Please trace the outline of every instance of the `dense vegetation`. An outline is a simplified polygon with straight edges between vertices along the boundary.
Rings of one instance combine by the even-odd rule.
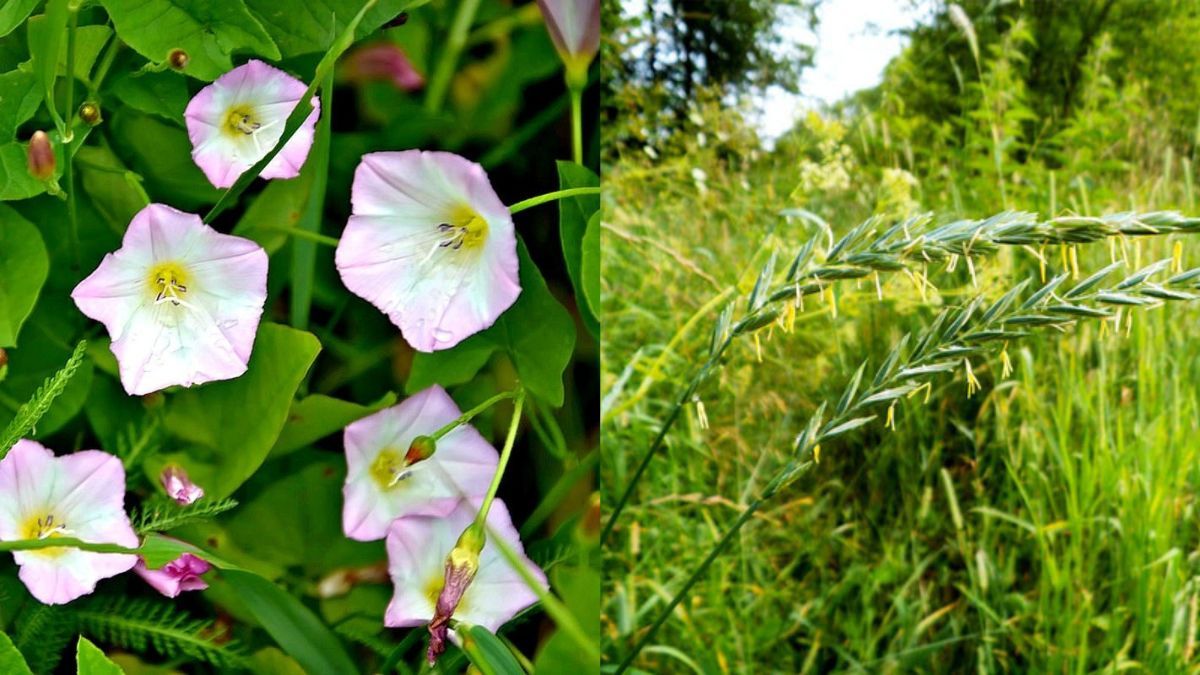
[[[1187,671],[1196,664],[1200,546],[1196,528],[1198,378],[1195,220],[1142,229],[1162,209],[1195,216],[1196,44],[1176,37],[1200,22],[1194,2],[1110,2],[938,4],[874,89],[806,118],[768,150],[745,121],[748,104],[720,86],[695,95],[670,128],[654,123],[670,91],[630,82],[607,98],[603,286],[602,412],[604,505],[609,514],[690,382],[698,382],[605,543],[604,660],[615,667],[648,636],[634,667],[675,672],[977,671]],[[652,625],[720,538],[746,517],[747,521],[655,634]],[[900,387],[876,388],[918,359],[924,338],[952,357]],[[635,28],[613,34],[607,63],[640,57]],[[706,376],[692,379],[727,338]],[[1112,305],[1109,291],[1140,299]],[[799,304],[783,299],[793,284]]]

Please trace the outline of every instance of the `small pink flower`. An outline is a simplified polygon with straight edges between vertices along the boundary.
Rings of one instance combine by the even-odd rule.
[[[365,154],[356,171],[352,189],[352,213],[336,250],[336,264],[345,286],[386,313],[414,349],[429,352],[450,348],[469,336],[492,325],[520,294],[516,241],[511,215],[493,190],[482,167],[450,152],[401,151]]]
[[[166,597],[175,598],[182,592],[203,590],[209,587],[201,577],[211,569],[210,563],[190,553],[184,552],[180,557],[157,570],[148,569],[144,561],[139,559],[133,570],[143,579]]]
[[[478,501],[463,500],[451,513],[441,517],[406,517],[395,520],[388,531],[387,546],[389,565],[395,592],[385,614],[385,625],[392,627],[409,627],[425,625],[435,618],[437,604],[445,585],[447,559],[463,532],[473,521],[478,511]],[[478,567],[464,589],[454,589],[453,598],[444,598],[448,607],[454,599],[453,619],[495,631],[519,612],[537,601],[536,595],[500,553],[492,541],[498,536],[521,555],[522,564],[544,589],[547,585],[544,573],[523,554],[523,548],[506,506],[500,499],[492,503],[486,524],[487,540],[478,558]]]
[[[569,69],[582,67],[584,70],[599,50],[600,22],[599,0],[537,0],[548,30],[557,50]]]
[[[136,214],[126,232],[120,249],[106,256],[95,271],[76,287],[71,295],[82,313],[105,324],[112,340],[111,350],[119,362],[122,385],[130,395],[143,395],[175,385],[186,386],[237,377],[246,371],[266,297],[267,253],[251,240],[223,234],[203,224],[198,216],[153,203]]]
[[[35,441],[19,440],[0,462],[0,541],[11,541],[69,537],[92,543],[108,543],[136,549],[140,542],[124,510],[125,472],[119,459],[101,451],[89,450],[59,457]],[[98,581],[128,571],[138,560],[137,555],[88,552],[73,548],[60,547],[13,552],[14,559],[20,567],[19,577],[34,597],[45,604],[62,604],[93,592]]]
[[[194,160],[215,187],[226,188],[232,185],[240,175],[266,155],[281,137],[286,120],[296,107],[306,90],[306,85],[282,71],[257,60],[250,61],[224,74],[193,97],[184,113]],[[301,126],[260,175],[264,178],[292,178],[298,176],[313,142],[315,125],[319,112],[319,100],[314,96],[311,100],[314,109]]]
[[[343,72],[348,80],[357,83],[372,81],[390,81],[397,90],[409,92],[417,91],[424,86],[424,78],[416,70],[401,47],[388,40],[359,48],[349,55],[343,67]]]
[[[460,410],[444,389],[435,385],[408,398],[400,404],[361,419],[346,427],[344,437],[348,470],[344,488],[343,528],[349,538],[366,541],[384,538],[393,519],[411,515],[442,515],[454,509],[461,498],[483,498],[498,465],[498,452],[470,425],[459,426],[438,441],[436,452],[424,459],[411,462],[407,452],[416,436],[434,432],[461,415]]]
[[[188,506],[204,496],[204,490],[196,484],[192,483],[186,471],[178,465],[170,464],[163,469],[160,479],[167,494],[179,504],[183,506]]]

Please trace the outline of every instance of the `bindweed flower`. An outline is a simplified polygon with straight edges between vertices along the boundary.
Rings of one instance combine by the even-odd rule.
[[[160,480],[167,494],[181,506],[188,506],[204,496],[204,490],[192,482],[184,469],[177,465],[172,464],[165,467],[161,473]]]
[[[586,73],[588,66],[599,50],[600,22],[599,0],[537,0],[551,38],[565,65],[569,79],[574,79],[581,84],[586,81]]]
[[[415,515],[440,516],[452,511],[461,498],[483,498],[498,465],[498,452],[471,425],[461,425],[438,440],[436,452],[424,459],[409,456],[409,451],[417,437],[435,432],[458,417],[461,411],[443,388],[435,385],[408,398],[401,403],[357,421],[346,427],[344,436],[348,470],[344,490],[343,528],[349,538],[366,541],[384,539],[392,521],[402,516]]]
[[[127,229],[120,250],[106,255],[96,270],[76,287],[71,296],[84,314],[105,324],[112,340],[111,349],[119,362],[122,385],[130,395],[142,395],[174,385],[186,386],[237,377],[246,371],[266,297],[267,253],[249,239],[222,234],[203,224],[198,216],[153,203],[136,214]]]
[[[492,325],[520,294],[516,241],[511,215],[493,190],[481,166],[451,153],[414,151],[367,153],[356,170],[352,190],[352,213],[336,251],[336,266],[347,288],[383,311],[400,329],[407,342],[419,351],[428,352],[450,348],[469,336]]]
[[[500,499],[492,503],[486,523],[487,538],[475,561],[467,552],[472,546],[464,546],[457,561],[450,560],[463,534],[476,518],[479,502],[464,500],[450,513],[442,517],[407,517],[396,520],[388,530],[387,545],[389,564],[395,592],[385,614],[385,624],[390,627],[412,627],[430,623],[440,614],[451,614],[448,620],[439,616],[441,628],[430,626],[441,634],[450,619],[481,626],[494,631],[522,610],[536,602],[537,596],[502,556],[491,540],[499,536],[520,555],[525,568],[545,589],[546,579],[542,571],[524,555],[522,546],[507,509]],[[431,638],[431,652],[438,637],[434,634]],[[448,575],[452,586],[446,585]]]
[[[208,585],[201,577],[211,569],[210,563],[190,553],[184,552],[177,559],[156,570],[148,569],[144,561],[139,559],[133,570],[149,584],[166,597],[175,598],[182,592],[208,589]]]
[[[424,78],[416,70],[401,47],[388,40],[359,48],[346,57],[342,73],[350,82],[361,83],[372,81],[388,81],[399,91],[412,92],[421,89],[425,83]]]
[[[232,185],[240,175],[266,155],[281,137],[287,118],[296,107],[306,90],[305,84],[285,73],[258,60],[252,60],[224,74],[193,97],[184,113],[194,160],[215,187],[226,188]],[[260,175],[265,178],[292,178],[298,176],[312,146],[315,126],[319,111],[319,100],[315,96],[311,100],[314,110]]]
[[[133,548],[140,544],[124,509],[125,475],[121,460],[95,449],[58,457],[35,441],[19,440],[0,462],[0,541],[11,541],[70,537],[90,543],[107,543]],[[67,547],[48,548],[13,552],[14,559],[20,567],[19,576],[32,595],[44,604],[62,604],[93,592],[98,581],[128,571],[138,560],[137,555],[89,552]]]

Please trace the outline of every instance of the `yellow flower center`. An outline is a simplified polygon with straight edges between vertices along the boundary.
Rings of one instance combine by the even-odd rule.
[[[489,230],[487,222],[481,216],[468,206],[459,206],[454,211],[448,221],[438,224],[437,228],[442,237],[438,247],[459,251],[476,251],[482,247],[486,240]]]
[[[405,470],[408,465],[403,454],[391,448],[384,448],[369,467],[369,473],[372,479],[385,491],[393,489],[400,485],[409,475]]]
[[[34,514],[26,519],[19,529],[20,539],[37,540],[63,537],[71,535],[65,523],[50,513]],[[29,553],[54,558],[62,555],[68,549],[60,547],[30,550]]]
[[[182,265],[176,262],[164,262],[153,267],[147,277],[147,282],[149,293],[154,296],[156,303],[169,302],[179,305],[188,292],[191,282],[190,276]]]
[[[262,123],[258,121],[256,112],[251,106],[240,104],[231,107],[226,114],[225,123],[221,130],[227,135],[236,138],[252,135],[263,127]]]

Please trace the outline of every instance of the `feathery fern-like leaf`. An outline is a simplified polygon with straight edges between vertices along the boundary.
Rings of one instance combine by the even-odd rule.
[[[47,412],[54,401],[63,392],[85,357],[86,341],[81,340],[76,346],[72,355],[62,369],[46,380],[29,401],[19,408],[14,418],[0,436],[0,458],[4,457],[12,446],[30,431]]]
[[[212,632],[212,622],[193,618],[169,603],[141,598],[114,597],[110,598],[98,598],[79,605],[74,611],[79,630],[84,634],[104,642],[140,653],[152,651],[170,658],[185,657],[210,664],[221,669],[233,669],[241,666],[245,659],[235,643],[219,644]]]

